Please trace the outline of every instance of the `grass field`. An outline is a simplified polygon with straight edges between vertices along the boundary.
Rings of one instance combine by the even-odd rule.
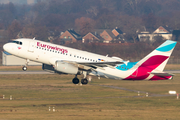
[[[94,77],[92,82],[87,85],[80,86],[72,84],[71,79],[75,76],[67,75],[59,75],[55,74],[53,75],[0,75],[1,82],[0,87],[0,119],[5,120],[68,120],[77,120],[81,119],[90,120],[94,119],[101,120],[107,120],[111,119],[116,120],[122,119],[129,120],[150,120],[154,119],[163,120],[175,120],[180,119],[179,113],[180,109],[180,100],[176,100],[176,96],[157,97],[152,96],[155,95],[168,95],[168,90],[175,90],[180,93],[180,74],[176,75],[173,80],[163,81],[127,81],[104,79],[98,79]],[[128,90],[116,89],[107,86],[115,86],[121,88],[125,88]],[[137,92],[128,91],[130,90],[141,91],[140,97],[138,97]],[[149,97],[145,97],[147,91],[149,93]],[[13,100],[8,100],[10,99],[10,95],[12,95]],[[55,106],[55,112],[52,111]],[[3,99],[3,95],[5,95],[5,99]],[[50,106],[51,111],[48,110]],[[107,85],[105,87],[101,85]]]

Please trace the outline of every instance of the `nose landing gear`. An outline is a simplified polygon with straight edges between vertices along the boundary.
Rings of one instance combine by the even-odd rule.
[[[24,65],[22,68],[23,71],[26,71],[27,69],[26,65],[25,67]]]
[[[25,67],[24,65],[22,68],[23,71],[27,71],[27,66],[29,62],[29,59],[26,59]]]

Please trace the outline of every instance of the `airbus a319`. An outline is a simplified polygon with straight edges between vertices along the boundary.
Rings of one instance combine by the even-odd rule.
[[[27,69],[27,65],[29,60],[38,62],[42,64],[42,68],[45,70],[55,71],[56,73],[65,74],[71,74],[75,75],[72,81],[74,84],[78,84],[80,82],[83,84],[87,84],[88,82],[87,76],[89,75],[108,78],[110,79],[123,80],[152,80],[150,81],[159,80],[167,80],[172,79],[172,74],[167,73],[163,72],[164,68],[167,63],[172,52],[176,44],[175,41],[168,40],[158,47],[153,51],[142,59],[136,62],[131,62],[125,61],[120,58],[116,57],[110,57],[96,54],[84,51],[71,48],[42,41],[38,40],[25,38],[20,38],[22,39],[17,39],[9,43],[7,43],[2,47],[5,51],[15,56],[26,59],[27,61],[26,65],[23,66],[23,70],[26,71]],[[77,76],[83,74],[83,79],[80,81]]]

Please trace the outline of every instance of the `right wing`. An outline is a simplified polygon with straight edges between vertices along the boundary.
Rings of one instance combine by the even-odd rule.
[[[78,66],[78,68],[86,70],[89,70],[93,68],[93,69],[97,69],[98,68],[103,69],[104,67],[108,67],[115,68],[115,66],[119,64],[123,64],[124,62],[117,61],[109,62],[81,62],[67,61],[63,60],[63,62],[68,62],[66,63],[72,64],[76,66]]]

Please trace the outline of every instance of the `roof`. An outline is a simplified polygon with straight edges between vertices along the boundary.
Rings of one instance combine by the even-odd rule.
[[[75,38],[78,40],[81,40],[82,39],[81,35],[80,35],[77,33],[72,29],[68,29],[67,31]]]
[[[92,33],[95,37],[100,38],[102,37],[96,32],[91,32],[91,35]]]
[[[11,54],[5,51],[4,52],[3,50],[4,54],[8,55],[12,55]]]
[[[172,30],[167,26],[164,27],[162,26],[158,27],[153,33],[160,33],[158,34],[167,33],[172,33]]]
[[[119,28],[115,28],[115,29],[119,34],[123,34],[123,33]]]
[[[111,32],[113,31],[109,29],[105,29],[105,31],[113,38],[116,36]]]

